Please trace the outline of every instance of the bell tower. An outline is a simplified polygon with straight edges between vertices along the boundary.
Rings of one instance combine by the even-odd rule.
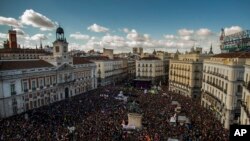
[[[67,64],[72,64],[73,60],[73,59],[70,55],[68,51],[68,43],[65,37],[63,28],[59,26],[56,31],[56,39],[53,43],[53,54],[54,62],[56,66],[60,66],[66,63]]]
[[[56,39],[53,43],[53,56],[56,57],[60,57],[67,58],[68,56],[68,43],[64,35],[64,31],[62,27],[59,26],[56,31]]]

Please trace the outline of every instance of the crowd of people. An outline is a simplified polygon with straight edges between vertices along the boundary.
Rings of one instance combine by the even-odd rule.
[[[65,140],[104,141],[166,141],[170,138],[175,138],[180,140],[195,141],[224,141],[229,140],[229,132],[223,128],[219,121],[215,120],[215,116],[208,110],[201,107],[199,102],[175,93],[167,91],[167,87],[163,87],[157,94],[145,94],[143,90],[132,88],[128,88],[128,86],[120,85],[118,86],[109,86],[75,96],[62,101],[56,102],[46,106],[29,111],[25,113],[13,116],[5,119],[1,119],[0,124],[0,141],[11,140],[17,140],[22,141],[37,140],[52,141],[56,140],[61,141]],[[137,101],[142,112],[142,128],[133,130],[124,130],[121,125],[123,122],[128,123],[128,111],[127,104],[123,101],[114,99],[121,91],[129,96],[129,101]],[[190,123],[182,125],[178,123],[174,126],[170,124],[169,120],[175,113],[175,108],[171,103],[173,100],[178,101],[181,105],[181,114],[189,117]],[[166,95],[162,95],[162,93],[166,93]]]

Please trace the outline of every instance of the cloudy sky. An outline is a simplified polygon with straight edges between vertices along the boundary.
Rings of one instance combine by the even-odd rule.
[[[133,47],[143,47],[145,52],[151,52],[154,50],[161,50],[170,52],[174,52],[178,49],[183,52],[190,49],[193,45],[203,47],[203,50],[207,51],[212,43],[215,52],[219,53],[219,36],[221,28],[225,28],[227,34],[231,34],[246,29],[250,29],[250,20],[249,16],[250,12],[250,0],[229,0],[225,1],[221,0],[152,0],[78,0],[72,1],[68,0],[63,1],[53,0],[37,0],[33,1],[27,0],[1,0],[0,9],[0,48],[4,40],[6,40],[8,29],[12,26],[17,30],[18,36],[18,42],[22,47],[33,48],[39,44],[39,40],[42,40],[43,45],[48,45],[52,46],[52,43],[55,39],[55,31],[59,24],[63,27],[69,44],[69,48],[87,51],[91,49],[100,50],[104,47],[114,49],[115,52],[131,52]]]

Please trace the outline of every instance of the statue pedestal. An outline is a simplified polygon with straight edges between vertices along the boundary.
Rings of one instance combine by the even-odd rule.
[[[141,125],[142,119],[142,115],[137,113],[128,113],[128,125],[131,126],[135,126],[136,129],[137,127],[137,129],[142,127],[142,123]]]

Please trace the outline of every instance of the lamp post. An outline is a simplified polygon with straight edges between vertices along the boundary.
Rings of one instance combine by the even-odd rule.
[[[71,126],[73,127],[68,127],[68,128],[70,135],[70,141],[75,141],[75,128],[76,130],[75,126]]]

